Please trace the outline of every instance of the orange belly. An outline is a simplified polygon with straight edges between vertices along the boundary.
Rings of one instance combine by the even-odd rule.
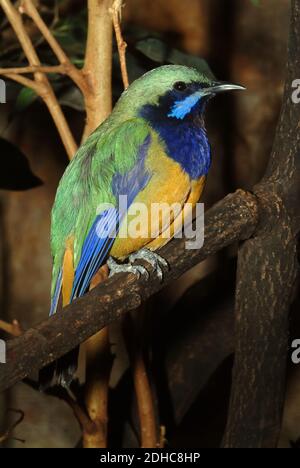
[[[138,205],[135,205],[137,209],[135,214],[129,212],[121,226],[119,234],[114,243],[110,252],[111,256],[121,259],[125,258],[130,254],[144,247],[155,250],[168,242],[173,236],[182,222],[184,204],[189,202],[191,210],[198,201],[204,188],[205,176],[203,176],[196,181],[191,181],[188,175],[184,172],[179,164],[163,154],[156,158],[150,169],[154,173],[145,189],[138,194],[134,201],[135,204],[142,204],[140,211]],[[165,209],[158,209],[165,204]],[[172,206],[176,209],[167,209]],[[132,236],[133,229],[135,236]],[[155,164],[160,165],[155,168]],[[166,236],[166,229],[168,232]]]

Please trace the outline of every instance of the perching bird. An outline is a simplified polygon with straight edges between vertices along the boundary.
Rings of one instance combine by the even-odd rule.
[[[52,295],[51,315],[56,312],[60,294],[64,306],[86,293],[94,276],[102,265],[107,262],[112,273],[119,271],[131,271],[135,273],[145,273],[144,267],[132,264],[138,258],[143,258],[155,266],[160,277],[166,261],[153,252],[171,239],[176,229],[176,222],[181,217],[180,212],[171,219],[171,235],[165,238],[158,229],[156,238],[151,237],[147,221],[139,238],[118,235],[127,216],[126,208],[122,208],[119,201],[120,195],[127,196],[129,205],[133,202],[142,202],[151,212],[151,204],[164,202],[169,204],[178,203],[183,207],[185,203],[196,204],[200,198],[211,163],[211,153],[203,118],[207,101],[219,92],[245,88],[233,84],[216,82],[194,69],[183,66],[168,65],[152,70],[138,79],[122,94],[110,116],[89,136],[67,168],[59,184],[52,212],[51,241],[53,260]],[[56,381],[63,386],[69,386],[76,366],[72,365],[67,368],[56,367]],[[129,264],[121,262],[129,256]],[[109,209],[100,207],[109,202]],[[162,220],[159,225],[164,230]]]

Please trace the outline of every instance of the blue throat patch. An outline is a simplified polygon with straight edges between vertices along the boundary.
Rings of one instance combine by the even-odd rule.
[[[168,113],[167,117],[174,117],[178,119],[183,119],[192,111],[193,107],[197,105],[200,101],[201,97],[199,96],[200,95],[195,93],[188,96],[183,99],[175,101],[175,102],[172,108],[171,112]]]
[[[186,96],[183,95],[181,99],[171,91],[161,98],[157,106],[151,105],[147,105],[143,107],[140,113],[141,117],[147,120],[151,126],[159,135],[166,145],[168,156],[180,164],[184,171],[194,180],[208,173],[211,163],[211,150],[201,115],[204,112],[205,102],[202,103],[198,95],[193,94]]]

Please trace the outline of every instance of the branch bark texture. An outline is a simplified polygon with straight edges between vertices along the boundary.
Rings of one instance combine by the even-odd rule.
[[[258,222],[258,215],[256,197],[249,193],[239,190],[237,192],[226,197],[207,212],[205,226],[205,239],[203,247],[198,250],[186,250],[185,245],[186,239],[174,239],[161,250],[161,254],[168,260],[170,267],[162,283],[154,276],[145,282],[131,274],[120,274],[102,283],[83,297],[64,308],[64,314],[58,313],[36,327],[28,330],[21,336],[7,343],[7,364],[0,367],[0,391],[7,388],[61,356],[127,312],[136,308],[144,301],[172,280],[177,278],[186,271],[210,255],[231,244],[236,241],[248,238],[254,231]]]
[[[285,374],[288,345],[288,330],[289,310],[298,273],[297,246],[297,238],[300,228],[300,135],[299,131],[300,113],[300,106],[291,102],[292,80],[300,77],[300,0],[293,0],[292,6],[288,56],[287,74],[283,104],[270,161],[264,179],[253,189],[258,201],[260,222],[254,236],[243,244],[239,249],[235,308],[236,322],[236,348],[231,399],[227,429],[224,441],[225,447],[244,447],[249,448],[276,447],[281,424],[285,387]]]

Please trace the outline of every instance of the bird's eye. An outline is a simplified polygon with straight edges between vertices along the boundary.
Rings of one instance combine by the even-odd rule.
[[[186,83],[181,81],[179,81],[175,83],[174,86],[173,86],[175,90],[183,92],[187,87]]]

